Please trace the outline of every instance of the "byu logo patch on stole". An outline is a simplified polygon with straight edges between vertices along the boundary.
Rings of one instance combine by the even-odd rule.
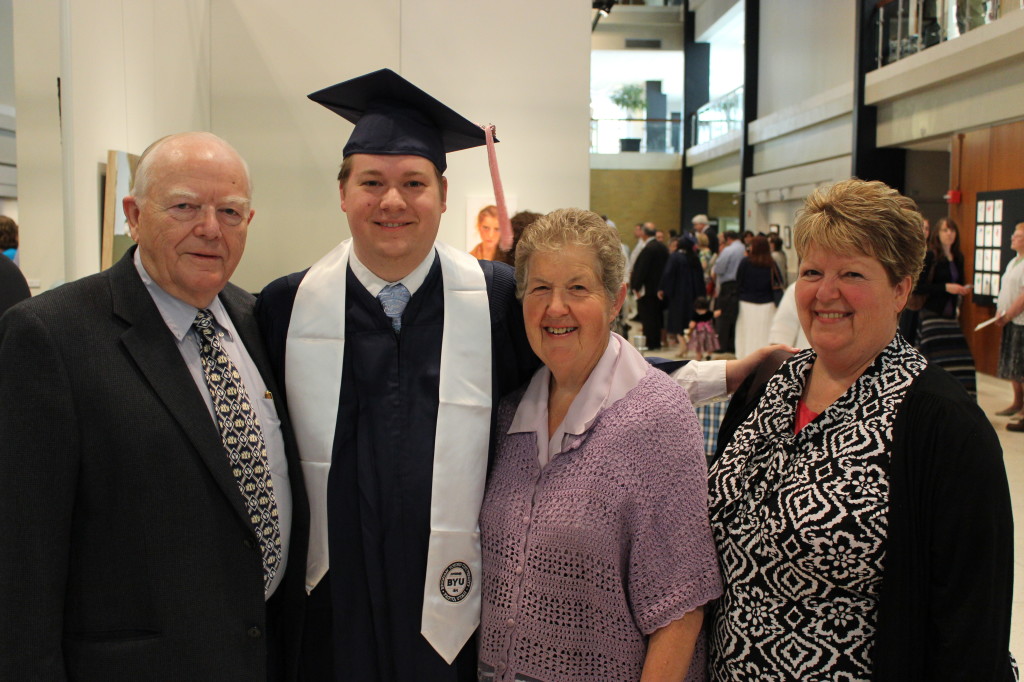
[[[472,584],[472,574],[468,565],[460,561],[452,563],[442,572],[440,582],[440,593],[449,602],[460,602],[469,594]]]

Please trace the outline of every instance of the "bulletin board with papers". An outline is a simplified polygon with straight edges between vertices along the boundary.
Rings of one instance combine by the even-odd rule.
[[[1016,255],[1009,245],[1015,225],[1024,221],[1024,190],[993,191],[977,193],[974,259],[974,274],[972,302],[977,305],[993,306],[998,295],[1003,271]]]

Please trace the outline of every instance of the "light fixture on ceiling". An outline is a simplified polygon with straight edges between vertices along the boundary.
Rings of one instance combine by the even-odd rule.
[[[618,0],[592,0],[592,7],[595,11],[594,18],[592,24],[592,32],[595,30],[601,18],[608,16],[611,11],[613,6],[618,3]]]

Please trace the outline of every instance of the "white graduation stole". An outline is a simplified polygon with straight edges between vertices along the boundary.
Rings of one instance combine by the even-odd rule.
[[[439,403],[434,448],[429,545],[421,633],[450,665],[480,622],[481,559],[478,521],[486,474],[492,402],[490,315],[485,279],[477,259],[439,242],[435,244],[442,271],[444,303],[444,331],[441,349]],[[286,341],[286,388],[310,505],[310,533],[306,580],[307,591],[311,591],[328,571],[327,488],[337,418],[344,352],[347,267],[352,241],[345,240],[309,269],[297,290]]]

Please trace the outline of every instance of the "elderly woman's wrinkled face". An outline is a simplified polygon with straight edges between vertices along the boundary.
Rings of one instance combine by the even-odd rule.
[[[523,311],[527,334],[532,349],[551,371],[556,381],[585,381],[605,350],[609,337],[609,325],[617,313],[625,293],[624,287],[615,301],[610,300],[600,277],[601,268],[598,257],[588,248],[568,245],[555,252],[539,251],[533,253],[527,265],[527,277],[523,300]]]
[[[856,368],[870,362],[892,339],[896,333],[898,313],[903,309],[911,289],[909,276],[894,286],[882,264],[873,257],[861,253],[837,254],[812,247],[801,263],[795,293],[801,324],[810,343],[821,359],[832,365]]]

